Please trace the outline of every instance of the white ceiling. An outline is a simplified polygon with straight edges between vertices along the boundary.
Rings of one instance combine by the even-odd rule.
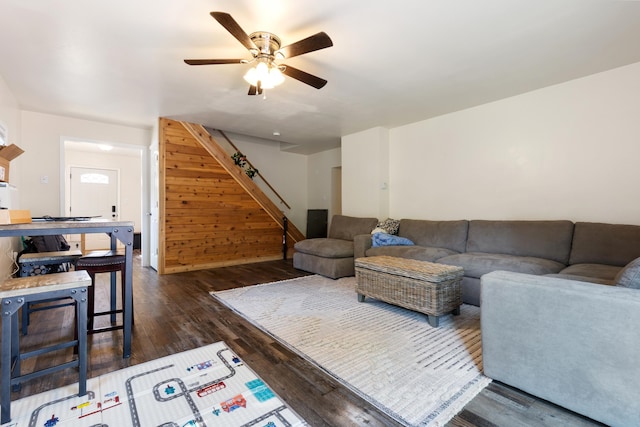
[[[640,61],[640,1],[599,0],[320,0],[133,0],[0,0],[0,76],[4,79],[23,109],[151,128],[159,116],[191,121],[223,130],[291,143],[294,152],[309,153],[338,145],[341,136],[377,126],[393,127],[504,98],[605,70]],[[262,97],[247,95],[248,86],[242,78],[247,65],[187,66],[184,58],[251,58],[245,48],[208,14],[211,10],[229,12],[246,32],[267,31],[277,34],[285,46],[320,31],[328,32],[335,46],[282,62],[329,80],[320,91],[291,79]]]

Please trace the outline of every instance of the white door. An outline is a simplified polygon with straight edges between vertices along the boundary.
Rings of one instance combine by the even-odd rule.
[[[97,216],[107,219],[118,219],[118,170],[92,168],[70,167],[70,200],[69,217],[92,217]],[[86,235],[84,250],[109,249],[110,244],[109,236],[93,233]]]

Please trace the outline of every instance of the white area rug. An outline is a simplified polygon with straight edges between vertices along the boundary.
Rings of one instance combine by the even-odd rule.
[[[249,425],[279,427],[306,426],[307,424],[285,405],[251,369],[222,342],[213,344],[151,361],[90,379],[87,383],[87,395],[77,397],[78,388],[76,384],[25,398],[12,402],[11,409],[12,420],[1,427],[61,427],[139,427],[160,426],[165,427],[208,426],[245,426]]]
[[[405,425],[416,426],[443,426],[492,380],[481,374],[482,368],[480,329],[480,308],[463,304],[460,317],[449,315],[440,319],[440,327],[434,328],[429,325],[425,315],[368,298],[364,303],[357,302],[354,277],[333,280],[316,275],[296,279],[217,292],[212,295],[291,349],[320,367],[354,391]]]

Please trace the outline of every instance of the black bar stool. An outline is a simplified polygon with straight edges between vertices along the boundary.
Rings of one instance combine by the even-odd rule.
[[[115,330],[119,329],[123,329],[123,325],[113,325],[116,321],[116,313],[124,313],[124,305],[122,309],[117,309],[116,296],[116,280],[115,276],[111,276],[110,297],[110,310],[101,312],[95,312],[95,275],[101,273],[105,273],[120,272],[121,282],[121,290],[122,302],[125,297],[124,292],[125,270],[126,265],[124,252],[113,250],[108,250],[104,251],[92,251],[78,259],[75,266],[76,270],[85,270],[90,276],[92,285],[89,291],[88,312],[88,333],[90,334]],[[112,327],[94,328],[94,318],[98,316],[103,316],[110,315],[111,319]],[[132,322],[133,320],[133,306],[132,308]]]

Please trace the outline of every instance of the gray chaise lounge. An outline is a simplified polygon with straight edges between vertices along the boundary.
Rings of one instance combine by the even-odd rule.
[[[334,279],[355,275],[354,258],[354,239],[355,235],[370,234],[379,221],[375,218],[362,218],[339,215],[334,215],[331,222],[328,238],[320,238],[308,239],[298,242],[294,245],[293,266],[298,269],[322,275]]]

